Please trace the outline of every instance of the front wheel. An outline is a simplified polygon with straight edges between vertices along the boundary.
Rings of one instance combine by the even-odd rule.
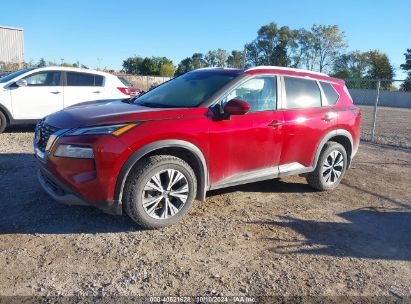
[[[6,129],[7,125],[7,120],[4,114],[2,114],[4,113],[0,111],[0,134]]]
[[[123,197],[124,208],[129,217],[141,226],[151,229],[164,227],[176,223],[189,211],[196,196],[197,184],[195,174],[190,166],[183,160],[173,156],[165,155],[158,155],[149,157],[140,161],[128,177]]]
[[[344,175],[348,164],[346,151],[344,147],[340,143],[329,141],[331,142],[326,143],[322,151],[317,163],[315,170],[311,172],[306,175],[306,179],[309,185],[314,188],[321,191],[331,190],[338,186]]]

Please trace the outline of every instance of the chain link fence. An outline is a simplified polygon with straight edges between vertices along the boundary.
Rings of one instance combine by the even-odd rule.
[[[345,82],[355,104],[360,107],[362,112],[361,133],[361,139],[367,141],[380,144],[385,144],[408,148],[411,148],[411,81],[397,80],[350,79],[346,79]]]

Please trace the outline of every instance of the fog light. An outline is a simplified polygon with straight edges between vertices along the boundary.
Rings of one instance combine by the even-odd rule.
[[[59,157],[80,158],[84,158],[89,159],[94,157],[93,149],[91,147],[87,147],[72,145],[65,145],[63,144],[58,147],[54,155]]]

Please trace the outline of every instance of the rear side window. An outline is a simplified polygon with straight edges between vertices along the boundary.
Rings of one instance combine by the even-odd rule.
[[[330,83],[324,82],[320,82],[324,93],[327,100],[327,104],[330,105],[335,105],[337,102],[339,98],[339,96],[338,94]]]
[[[66,74],[67,80],[67,86],[102,86],[103,84],[104,77],[103,76],[86,73],[71,72],[67,72]]]
[[[290,109],[296,109],[316,107],[321,107],[321,93],[316,81],[305,79],[293,77],[284,77],[286,93],[286,101],[285,108]]]
[[[24,78],[27,82],[27,86],[59,86],[60,84],[60,78],[61,72],[59,71],[46,71],[44,72],[39,72],[28,76]]]

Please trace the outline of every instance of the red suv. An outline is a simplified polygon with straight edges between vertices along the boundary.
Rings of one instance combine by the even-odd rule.
[[[137,223],[148,228],[157,228],[175,223],[188,212],[194,199],[204,200],[209,190],[296,174],[303,174],[311,186],[319,190],[333,189],[339,184],[357,151],[359,143],[360,110],[354,106],[343,81],[320,73],[279,67],[258,67],[247,70],[215,68],[192,71],[163,84],[137,98],[122,100],[96,101],[76,105],[51,115],[40,121],[36,127],[34,146],[40,169],[38,177],[44,189],[57,201],[69,204],[93,205],[108,213],[121,214],[123,210]]]

